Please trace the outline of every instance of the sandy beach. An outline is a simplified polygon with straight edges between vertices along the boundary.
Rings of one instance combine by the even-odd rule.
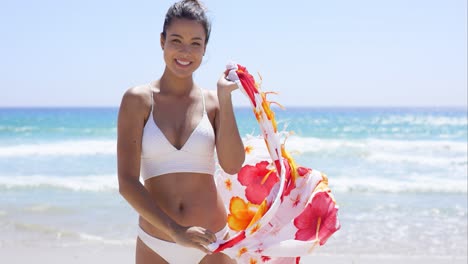
[[[59,264],[63,263],[76,264],[87,264],[102,263],[125,264],[134,263],[134,253],[133,246],[129,245],[122,246],[118,245],[97,245],[61,247],[6,247],[0,247],[0,255],[3,263],[13,263],[17,264],[36,263]],[[318,254],[302,258],[301,263],[308,264],[373,264],[377,263],[382,264],[391,264],[395,263],[404,264],[406,263],[411,264],[467,264],[467,257],[433,256],[410,256],[388,255],[335,255],[337,256]]]

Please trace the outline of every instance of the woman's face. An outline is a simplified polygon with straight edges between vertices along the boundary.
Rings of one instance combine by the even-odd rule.
[[[182,78],[190,77],[195,70],[200,66],[206,48],[205,43],[206,34],[202,25],[197,21],[185,19],[179,19],[175,18],[171,23],[166,30],[166,38],[161,33],[161,45],[164,51],[164,58],[167,68],[175,75]]]

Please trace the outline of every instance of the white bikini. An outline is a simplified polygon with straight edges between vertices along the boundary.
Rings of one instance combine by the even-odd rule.
[[[207,255],[203,252],[195,248],[185,247],[175,243],[159,239],[154,237],[147,233],[140,227],[138,227],[138,237],[150,248],[170,264],[189,264],[198,263]],[[224,226],[226,227],[216,233],[217,241],[223,240],[228,232],[228,227]]]
[[[208,117],[205,105],[205,100],[201,89],[203,105],[203,114],[202,118],[180,150],[173,146],[154,121],[153,112],[153,97],[150,115],[143,129],[141,159],[141,176],[144,180],[170,173],[180,172],[203,173],[213,175],[215,170],[215,160],[214,156],[215,138],[214,130]],[[198,249],[192,248],[184,247],[172,242],[167,241],[156,238],[147,233],[140,227],[138,227],[138,237],[150,248],[171,264],[199,263],[206,254]],[[222,240],[228,232],[227,225],[225,228],[216,233],[217,240]]]
[[[215,161],[214,157],[215,137],[213,128],[207,114],[203,92],[202,90],[203,114],[202,118],[180,150],[171,144],[163,133],[159,128],[154,120],[153,113],[153,104],[152,102],[151,112],[143,130],[141,160],[141,175],[144,180],[170,173],[180,172],[204,173],[213,175],[215,170]]]

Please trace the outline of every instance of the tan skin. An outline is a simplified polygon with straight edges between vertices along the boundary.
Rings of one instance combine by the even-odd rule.
[[[139,223],[142,229],[156,238],[177,243],[184,246],[197,248],[207,254],[200,263],[236,263],[222,253],[211,254],[206,246],[216,241],[215,233],[223,229],[226,224],[226,212],[214,182],[213,175],[198,173],[171,173],[147,179],[142,185],[139,180],[142,133],[145,122],[155,122],[172,145],[179,150],[183,146],[201,119],[203,111],[202,96],[200,90],[193,81],[192,74],[200,65],[206,48],[205,39],[206,35],[202,25],[195,21],[184,19],[174,19],[166,31],[166,38],[161,34],[161,46],[164,52],[165,70],[160,79],[148,85],[133,87],[124,94],[119,111],[117,150],[119,189],[121,194],[140,215]],[[240,169],[245,157],[243,144],[237,128],[230,93],[238,87],[232,82],[226,80],[223,73],[217,84],[217,92],[204,91],[207,113],[215,132],[215,141],[219,164],[227,172],[233,174]],[[155,252],[144,244],[141,240],[137,238],[136,251],[136,264],[168,263]],[[152,103],[152,94],[154,102],[153,120],[148,120]]]

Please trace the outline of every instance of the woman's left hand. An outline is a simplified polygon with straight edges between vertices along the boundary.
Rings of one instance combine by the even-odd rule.
[[[226,95],[237,89],[238,89],[238,87],[236,83],[225,78],[227,77],[226,73],[223,73],[218,80],[217,85],[217,90],[218,96]]]

